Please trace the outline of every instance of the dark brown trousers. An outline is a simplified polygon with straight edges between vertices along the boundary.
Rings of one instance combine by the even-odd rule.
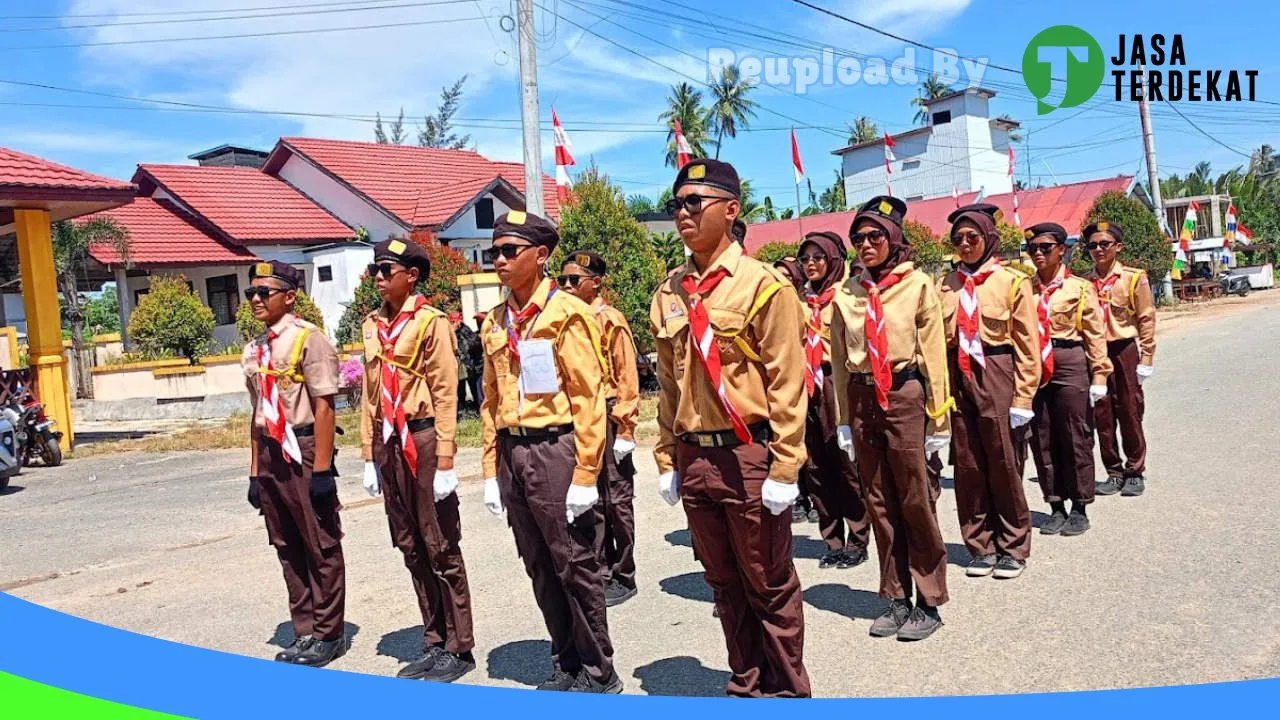
[[[1114,370],[1108,381],[1108,394],[1095,405],[1094,412],[1100,455],[1109,476],[1144,476],[1147,446],[1143,426],[1145,407],[1144,394],[1136,373],[1140,358],[1136,340],[1122,340],[1108,343],[1108,351]],[[1120,454],[1121,442],[1123,446],[1125,461]],[[1120,443],[1116,442],[1118,425]]]
[[[694,550],[705,571],[705,579],[712,589],[726,640],[728,662],[732,674],[727,687],[728,695],[743,697],[810,697],[810,683],[803,661],[804,627],[801,587],[792,559],[791,512],[774,515],[762,503],[762,488],[772,461],[767,446],[758,443],[730,448],[705,448],[682,442],[677,445],[677,468],[680,479],[680,493],[688,520]]]
[[[341,539],[340,503],[336,491],[313,501],[310,491],[314,454],[314,439],[310,437],[297,438],[303,457],[302,465],[298,466],[285,457],[279,444],[263,435],[257,438],[261,513],[264,518],[270,544],[275,548],[281,564],[288,594],[292,626],[296,637],[310,635],[319,640],[335,640],[344,636],[345,586],[345,567]]]
[[[875,387],[856,382],[850,383],[849,394],[855,455],[874,534],[880,563],[880,595],[887,599],[911,599],[913,584],[918,598],[930,605],[941,605],[948,600],[946,581],[947,554],[934,510],[935,495],[930,480],[924,452],[924,440],[927,420],[924,385],[917,378],[895,385],[889,394],[889,411],[883,410],[876,401]]]
[[[603,682],[613,675],[613,650],[608,631],[602,572],[595,539],[600,510],[597,505],[569,524],[566,520],[566,499],[575,465],[575,442],[572,432],[552,438],[524,438],[498,435],[498,480],[507,517],[551,640],[552,660],[562,670],[573,675],[584,667],[593,678]]]
[[[869,542],[870,524],[856,467],[838,445],[836,434],[834,388],[828,372],[823,385],[809,398],[805,438],[808,459],[800,472],[819,516],[819,531],[829,550],[856,549],[866,551]]]
[[[1095,493],[1095,470],[1093,446],[1093,409],[1089,404],[1088,388],[1091,380],[1086,353],[1082,347],[1054,348],[1054,372],[1049,381],[1038,390],[1034,403],[1035,416],[1031,424],[1031,452],[1044,498],[1047,503],[1070,501],[1085,504],[1093,502]]]
[[[410,573],[423,621],[425,644],[442,647],[455,654],[469,652],[474,646],[471,601],[465,564],[460,546],[461,530],[457,493],[435,503],[433,487],[437,463],[436,431],[432,426],[411,435],[418,452],[416,473],[411,473],[402,451],[399,438],[394,436],[384,445],[380,433],[375,433],[373,453],[379,472],[392,543],[403,555],[405,564]]]
[[[973,362],[972,377],[965,376],[958,367],[955,350],[948,354],[956,410],[952,413],[953,461],[955,468],[955,494],[961,532],[966,548],[973,557],[998,554],[1024,561],[1030,556],[1032,522],[1021,480],[1021,467],[1015,451],[1014,431],[1010,427],[1010,411],[1015,382],[1013,354],[996,354],[985,356],[985,368]]]
[[[604,455],[597,485],[600,498],[600,522],[597,528],[597,546],[603,569],[604,581],[614,580],[628,588],[635,588],[635,527],[633,503],[635,468],[632,454],[619,463],[612,450],[618,427],[611,417],[607,422],[607,431]]]

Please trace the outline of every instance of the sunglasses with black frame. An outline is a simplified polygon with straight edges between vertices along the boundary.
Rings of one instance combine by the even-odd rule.
[[[664,205],[664,210],[668,216],[674,217],[682,207],[692,215],[701,212],[706,204],[731,200],[736,198],[713,196],[705,196],[691,193],[681,198],[669,198]]]
[[[1039,253],[1048,254],[1055,248],[1063,244],[1062,243],[1054,242],[1032,243],[1024,243],[1024,250],[1030,255],[1034,255]]]
[[[499,255],[508,260],[514,259],[523,251],[538,246],[531,244],[518,244],[508,243],[500,246],[494,246],[483,250],[482,256],[486,264],[493,264]]]
[[[405,268],[396,269],[396,263],[386,262],[372,263],[366,267],[367,274],[371,277],[381,276],[388,279],[401,272],[407,272]]]
[[[255,296],[264,302],[273,294],[287,292],[287,290],[262,286],[248,287],[244,291],[244,296],[246,301],[252,301]]]
[[[1107,241],[1088,241],[1084,243],[1085,249],[1090,251],[1101,248],[1103,249],[1107,249],[1117,244],[1117,241],[1111,240]]]
[[[562,274],[557,277],[557,282],[561,288],[577,287],[585,280],[594,279],[595,276],[587,275],[574,275]]]

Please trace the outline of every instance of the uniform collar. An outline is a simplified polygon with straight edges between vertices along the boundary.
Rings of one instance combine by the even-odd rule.
[[[599,311],[603,309],[606,305],[602,296],[597,296],[592,302],[590,306],[591,310]]]
[[[692,260],[692,255],[686,262],[682,276],[693,276],[699,278],[706,277],[718,268],[723,267],[729,276],[735,275],[743,255],[743,249],[737,242],[731,242],[728,246],[705,271],[699,274]]]
[[[280,320],[269,328],[270,332],[279,337],[288,328],[293,326],[296,316],[291,313],[286,313]]]
[[[548,296],[551,292],[553,288],[552,281],[549,277],[544,277],[538,284],[530,297],[529,303],[536,304],[544,311],[546,308]],[[524,307],[516,308],[517,312],[522,311],[529,305],[527,303]]]
[[[406,299],[405,303],[392,315],[387,315],[385,312],[388,307],[387,303],[383,303],[378,312],[383,315],[384,318],[391,319],[398,317],[400,313],[414,311],[419,293],[411,293]]]
[[[914,270],[914,265],[912,261],[908,261],[897,264],[886,276],[890,274],[896,274],[905,275]],[[870,274],[869,270],[864,268],[859,278],[860,281],[875,282]]]
[[[1121,275],[1124,267],[1120,260],[1118,258],[1113,264],[1110,273],[1106,276],[1100,276],[1096,268],[1090,272],[1090,277],[1094,279],[1104,280],[1109,277]]]
[[[962,265],[957,268],[957,272],[964,276],[975,276],[995,269],[995,267],[999,265],[999,258],[993,257],[981,266],[980,266],[978,270],[971,272]]]
[[[1037,286],[1044,286],[1053,284],[1063,279],[1068,267],[1064,263],[1059,265],[1054,277],[1048,284],[1044,283],[1038,273],[1035,273],[1034,280]]]

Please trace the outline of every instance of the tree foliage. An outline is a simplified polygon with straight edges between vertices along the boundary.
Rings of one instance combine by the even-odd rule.
[[[335,338],[340,346],[361,340],[361,328],[364,318],[380,306],[382,301],[376,289],[373,279],[365,274],[357,286],[349,303],[341,316],[338,327],[335,333]]]
[[[922,223],[911,220],[906,220],[903,226],[904,234],[912,248],[912,261],[924,271],[937,273],[947,268],[947,264],[953,253],[948,240],[944,241],[933,233],[930,227]]]
[[[251,303],[247,302],[241,302],[236,313],[235,322],[240,339],[247,343],[267,332],[265,325],[253,318]],[[297,293],[293,313],[304,320],[312,323],[319,328],[324,329],[323,317],[319,308],[311,298],[300,289]]]
[[[722,67],[720,77],[710,87],[712,102],[710,109],[712,126],[716,134],[716,145],[715,158],[719,158],[724,136],[735,137],[738,130],[748,128],[750,119],[755,117],[757,103],[749,97],[754,89],[754,83],[742,77],[736,64]]]
[[[156,356],[170,354],[189,358],[194,362],[210,345],[215,322],[213,311],[201,302],[198,296],[192,292],[185,277],[174,275],[152,275],[149,292],[141,297],[129,320],[128,335],[141,353]]]
[[[441,102],[435,115],[425,116],[423,127],[418,136],[418,144],[423,147],[450,149],[465,149],[471,140],[470,135],[458,136],[453,129],[453,119],[459,107],[467,75],[463,75],[450,87],[441,89]]]
[[[78,278],[83,275],[90,260],[90,252],[96,247],[111,247],[123,265],[128,266],[130,245],[128,229],[107,216],[81,221],[68,220],[55,223],[52,228],[52,245],[58,287],[62,295],[63,316],[70,328],[79,396],[88,398],[93,396],[92,377],[88,371],[93,364],[89,349],[84,345],[84,325],[85,317],[78,288]]]
[[[692,157],[697,158],[707,157],[705,144],[711,141],[710,135],[713,123],[711,111],[703,106],[703,93],[688,82],[683,82],[672,87],[666,101],[669,108],[661,113],[658,118],[669,128],[665,159],[668,166],[676,167],[678,159],[675,136],[674,121],[678,120],[681,126],[681,132],[691,148]]]
[[[669,231],[662,233],[652,233],[649,238],[659,263],[664,270],[669,271],[685,262],[685,257],[683,240],[676,231]]]
[[[407,134],[404,129],[404,111],[402,106],[396,120],[390,123],[390,134],[388,134],[384,128],[380,113],[376,114],[376,119],[374,129],[375,143],[382,144],[402,145],[407,138]]]
[[[921,83],[919,94],[910,101],[911,105],[917,107],[915,122],[920,125],[928,125],[930,118],[927,103],[952,92],[951,86],[944,82],[939,74],[934,74]]]
[[[455,250],[433,243],[423,243],[431,264],[431,273],[416,284],[415,291],[425,296],[429,304],[446,313],[461,310],[461,290],[457,283],[458,276],[478,272],[479,268]],[[361,327],[366,316],[383,304],[372,277],[363,275],[353,294],[352,298],[341,316],[334,336],[340,346],[361,340]]]
[[[634,194],[627,197],[626,201],[628,210],[634,217],[646,214],[658,212],[659,209],[652,198],[642,194]]]
[[[787,258],[795,258],[799,250],[799,243],[771,242],[761,247],[754,253],[754,257],[764,263],[771,265],[779,260]]]
[[[1090,223],[1104,220],[1116,223],[1124,230],[1124,249],[1120,257],[1123,263],[1130,266],[1146,269],[1152,286],[1158,286],[1170,269],[1173,260],[1169,243],[1151,210],[1141,201],[1118,192],[1107,192],[1098,197],[1079,229],[1080,233]],[[1094,267],[1089,254],[1078,249],[1072,252],[1072,270],[1078,274],[1086,273]]]
[[[859,116],[851,123],[847,123],[847,129],[849,134],[847,144],[851,145],[855,145],[871,141],[877,139],[881,136],[881,132],[877,124],[870,118],[866,116]]]

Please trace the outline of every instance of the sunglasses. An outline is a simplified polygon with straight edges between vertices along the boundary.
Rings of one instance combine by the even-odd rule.
[[[264,302],[273,294],[285,292],[284,290],[262,286],[245,288],[244,295],[246,301],[252,301],[255,296],[260,300]]]
[[[974,244],[983,237],[981,233],[970,231],[962,231],[952,235],[952,241],[953,245],[963,243]]]
[[[1089,241],[1085,243],[1085,247],[1087,250],[1104,249],[1108,249],[1115,245],[1116,241]]]
[[[1024,249],[1031,255],[1040,254],[1050,254],[1053,249],[1058,246],[1058,243],[1028,243],[1024,245]]]
[[[806,264],[812,262],[816,263],[819,262],[824,262],[828,260],[828,256],[824,253],[814,253],[812,254],[802,254],[797,257],[797,261],[801,264]]]
[[[497,259],[499,255],[508,260],[514,259],[524,251],[537,246],[530,244],[509,244],[499,246],[495,246],[483,251],[483,255],[486,262],[491,264]]]
[[[888,236],[883,230],[875,230],[855,233],[849,237],[854,247],[858,247],[867,242],[869,242],[873,245],[877,246],[883,244],[886,240]]]
[[[380,275],[385,278],[389,279],[402,272],[407,272],[404,268],[397,269],[395,264],[386,262],[381,263],[371,263],[366,268],[367,274],[371,277],[376,277]]]
[[[562,288],[577,287],[583,280],[591,279],[590,276],[576,275],[569,275],[563,274],[558,276],[557,281]]]
[[[703,196],[692,193],[681,198],[670,198],[664,205],[664,209],[667,215],[674,217],[682,207],[691,215],[699,213],[704,209],[704,205],[727,201],[733,198],[710,196]]]

